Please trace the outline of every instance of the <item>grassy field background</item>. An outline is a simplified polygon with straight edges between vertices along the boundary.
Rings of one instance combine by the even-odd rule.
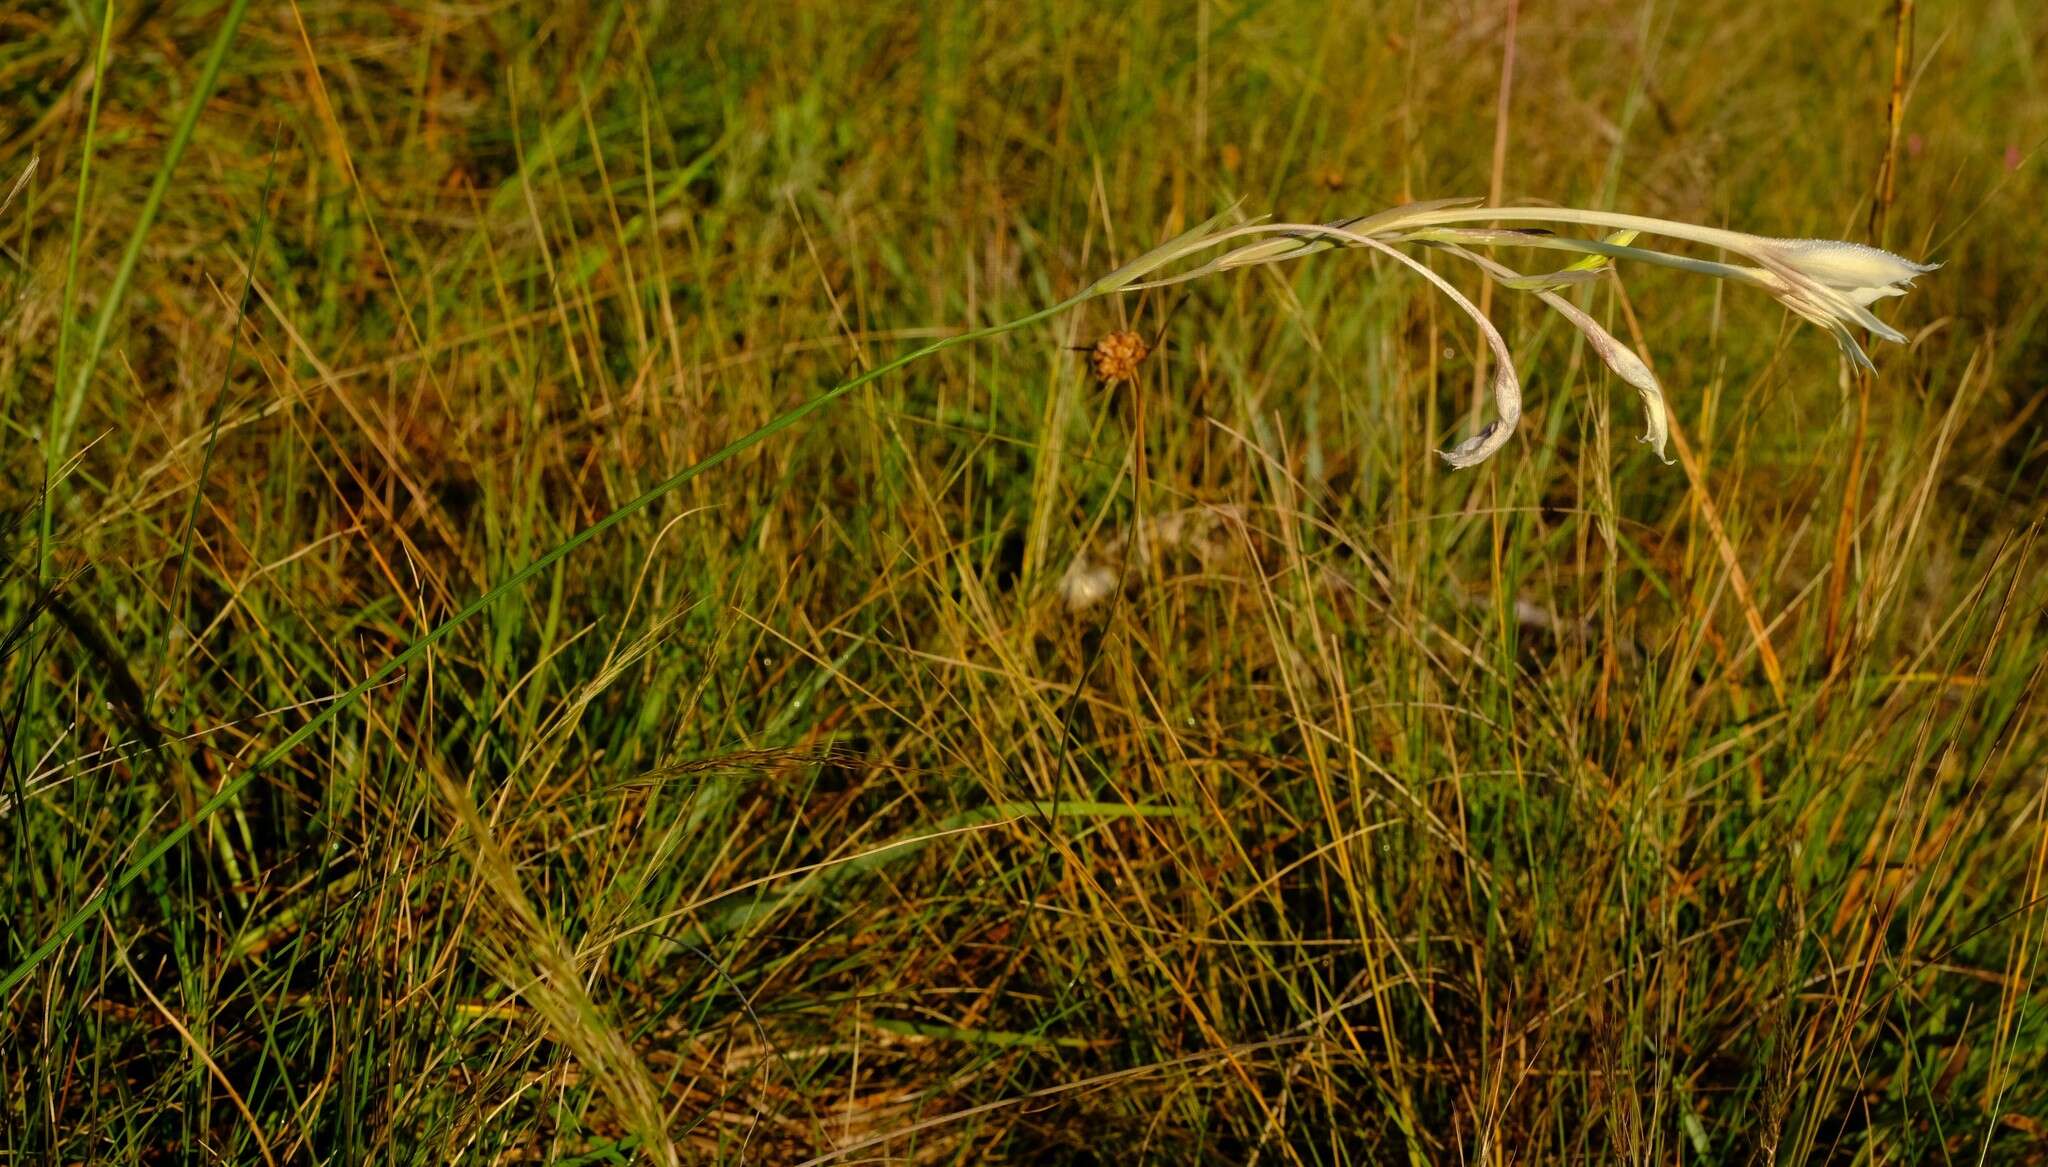
[[[1884,3],[1504,3],[724,4],[610,0],[440,5],[69,1],[0,11],[0,400],[6,427],[0,877],[0,1163],[2048,1163],[2048,727],[2042,712],[2048,281],[2048,20],[2021,0],[1917,3],[1906,29]],[[1640,444],[1636,399],[1532,298],[1487,294],[1525,380],[1530,414],[1501,456],[1453,474],[1434,455],[1474,425],[1477,332],[1440,294],[1387,260],[1349,251],[1086,307],[881,377],[685,484],[506,594],[264,766],[265,754],[463,606],[631,498],[804,401],[921,343],[1034,312],[1217,210],[1323,220],[1436,196],[1489,195],[1649,213],[1763,233],[1865,240],[1947,265],[1883,312],[1911,337],[1859,385],[1825,336],[1752,290],[1636,267],[1579,295],[1658,368],[1685,458],[1667,467]],[[1159,343],[1132,385],[1099,384],[1080,349],[1120,327]]]

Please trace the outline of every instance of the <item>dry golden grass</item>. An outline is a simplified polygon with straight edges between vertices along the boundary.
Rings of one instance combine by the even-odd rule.
[[[209,75],[223,4],[121,5],[96,71],[101,9],[88,0],[0,12],[0,186],[40,163],[0,214],[7,533],[0,801],[0,1162],[1551,1162],[2048,1162],[2048,993],[2040,973],[2048,855],[2041,523],[2048,267],[2039,161],[2048,30],[2020,3],[1913,4],[1910,33],[1868,4],[1504,5],[663,5],[253,5]],[[1498,321],[1523,384],[1521,428],[1485,465],[1453,474],[1435,457],[1482,418],[1490,359],[1469,321],[1391,261],[1348,250],[1083,306],[883,374],[791,421],[791,411],[921,346],[1035,313],[1230,203],[1321,223],[1409,201],[1489,192],[1781,235],[1865,240],[1948,265],[1881,313],[1908,337],[1850,378],[1829,339],[1753,291],[1637,267],[1573,300],[1653,364],[1672,412],[1670,467],[1637,442],[1636,394],[1540,302],[1479,289],[1471,267],[1421,253]],[[657,485],[767,424],[782,427],[626,515],[456,624],[465,607]],[[1086,350],[1121,330],[1151,351],[1106,385]]]

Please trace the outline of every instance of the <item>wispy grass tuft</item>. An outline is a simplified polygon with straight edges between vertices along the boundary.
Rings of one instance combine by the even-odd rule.
[[[246,6],[137,6],[84,3],[0,15],[0,421],[8,425],[0,557],[0,1162],[474,1162],[2030,1162],[2048,1128],[2040,536],[2048,436],[2034,390],[2048,263],[2030,207],[2048,102],[2026,79],[2023,19],[1702,4],[1619,18],[1600,5],[1494,10],[985,6]],[[1111,334],[1143,341],[1110,381],[1088,359]],[[1492,427],[1473,386],[1513,387],[1516,422]],[[1499,186],[1499,206],[1415,199]],[[1650,421],[1611,420],[1624,386]]]

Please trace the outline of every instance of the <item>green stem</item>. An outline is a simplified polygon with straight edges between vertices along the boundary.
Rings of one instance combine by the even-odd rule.
[[[91,164],[97,137],[97,120],[104,88],[106,59],[113,20],[114,0],[105,0],[93,68],[93,82],[88,109],[88,120],[81,148],[79,175],[58,328],[57,351],[54,382],[62,389],[70,363],[70,346],[76,302],[78,274],[87,204],[89,196]],[[49,577],[53,527],[53,509],[50,498],[62,461],[64,443],[55,439],[64,414],[60,412],[61,392],[53,392],[44,433],[44,496],[38,520],[37,573],[39,581]]]
[[[97,317],[91,339],[58,421],[47,437],[47,464],[54,466],[61,463],[115,316],[119,312],[146,238],[166,194],[177,165],[188,146],[201,112],[215,87],[228,50],[249,5],[249,0],[233,0],[211,47],[191,99],[173,135],[166,154],[157,171]]]
[[[61,386],[68,370],[72,318],[76,305],[77,281],[86,211],[90,190],[91,166],[97,135],[97,123],[104,86],[106,60],[113,19],[114,1],[108,0],[103,9],[103,17],[93,65],[93,82],[88,108],[88,119],[81,149],[78,179],[58,334],[56,380]],[[59,446],[53,441],[46,446],[46,480],[54,477]],[[51,416],[46,433],[55,434],[62,416],[59,411],[60,397],[52,395]]]
[[[1514,232],[1465,229],[1424,229],[1396,236],[1392,241],[1523,247],[1584,253],[1654,265],[1769,288],[1773,286],[1760,269],[1722,263],[1622,244],[1552,235],[1533,235]]]
[[[1410,217],[1398,217],[1378,228],[1381,232],[1474,222],[1533,222],[1560,223],[1635,231],[1692,241],[1754,258],[1770,244],[1764,237],[1737,231],[1632,214],[1563,207],[1475,207],[1426,211]]]

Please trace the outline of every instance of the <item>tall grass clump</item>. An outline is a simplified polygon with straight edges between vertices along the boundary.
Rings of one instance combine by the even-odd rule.
[[[95,1],[0,16],[0,417],[8,426],[0,527],[0,1162],[116,1162],[2033,1162],[2048,1157],[2042,581],[2044,235],[2034,145],[2048,136],[2034,30],[2018,10],[1457,5],[1438,11],[1242,5],[689,6],[104,5]],[[1646,413],[1616,441],[1609,392],[1625,385]]]

